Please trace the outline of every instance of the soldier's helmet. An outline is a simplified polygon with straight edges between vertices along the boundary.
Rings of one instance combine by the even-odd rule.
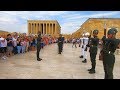
[[[85,35],[83,32],[82,36],[84,37]]]
[[[85,36],[89,36],[90,34],[91,33],[87,32],[86,31]]]
[[[110,34],[116,34],[118,32],[116,28],[113,28],[109,29],[107,34],[109,35]]]
[[[100,32],[98,30],[94,30],[93,33],[94,34],[98,34]]]

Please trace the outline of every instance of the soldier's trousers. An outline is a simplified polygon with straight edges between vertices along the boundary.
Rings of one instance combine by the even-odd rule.
[[[96,57],[97,53],[90,53],[90,57],[92,68],[92,70],[95,70],[96,64]]]
[[[59,44],[58,47],[58,52],[61,53],[62,51],[62,44]]]
[[[110,54],[104,54],[103,61],[104,70],[105,74],[104,79],[113,79],[113,71],[115,60],[115,56]]]
[[[41,47],[37,47],[37,60],[39,57],[39,52],[40,54]]]

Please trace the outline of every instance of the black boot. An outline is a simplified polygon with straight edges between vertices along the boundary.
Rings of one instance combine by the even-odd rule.
[[[83,55],[81,55],[80,58],[83,58]]]
[[[37,58],[37,61],[41,61],[42,59],[41,58]]]
[[[86,58],[83,62],[82,60],[83,63],[87,63],[87,62]]]
[[[87,70],[89,71],[93,70],[91,69],[93,68],[89,69]]]
[[[95,73],[95,69],[94,71],[93,69],[89,71],[90,74],[94,74]]]

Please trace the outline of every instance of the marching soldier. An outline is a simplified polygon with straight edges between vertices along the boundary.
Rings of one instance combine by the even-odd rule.
[[[113,79],[113,70],[115,61],[115,57],[114,53],[118,45],[117,40],[115,37],[117,32],[118,31],[114,28],[112,28],[108,30],[107,35],[108,38],[105,37],[105,36],[102,38],[103,42],[103,50],[102,48],[103,54],[103,63],[105,75],[104,79]]]
[[[93,38],[90,38],[90,50],[89,48],[90,56],[91,64],[92,68],[87,70],[90,72],[88,73],[92,74],[95,73],[96,61],[96,57],[98,49],[99,40],[97,36],[98,34],[98,30],[94,30],[93,33]]]
[[[63,39],[62,34],[60,34],[58,40],[58,54],[62,54],[61,53],[63,49],[63,47],[64,37]]]
[[[43,60],[39,57],[39,55],[41,48],[41,38],[42,40],[41,36],[41,32],[38,32],[37,43],[37,60],[39,61]]]

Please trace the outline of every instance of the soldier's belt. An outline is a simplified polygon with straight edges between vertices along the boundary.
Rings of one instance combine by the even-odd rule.
[[[114,53],[110,51],[104,50],[103,51],[103,52],[109,54],[113,54],[114,56]]]
[[[91,45],[91,47],[98,47],[95,45]]]

